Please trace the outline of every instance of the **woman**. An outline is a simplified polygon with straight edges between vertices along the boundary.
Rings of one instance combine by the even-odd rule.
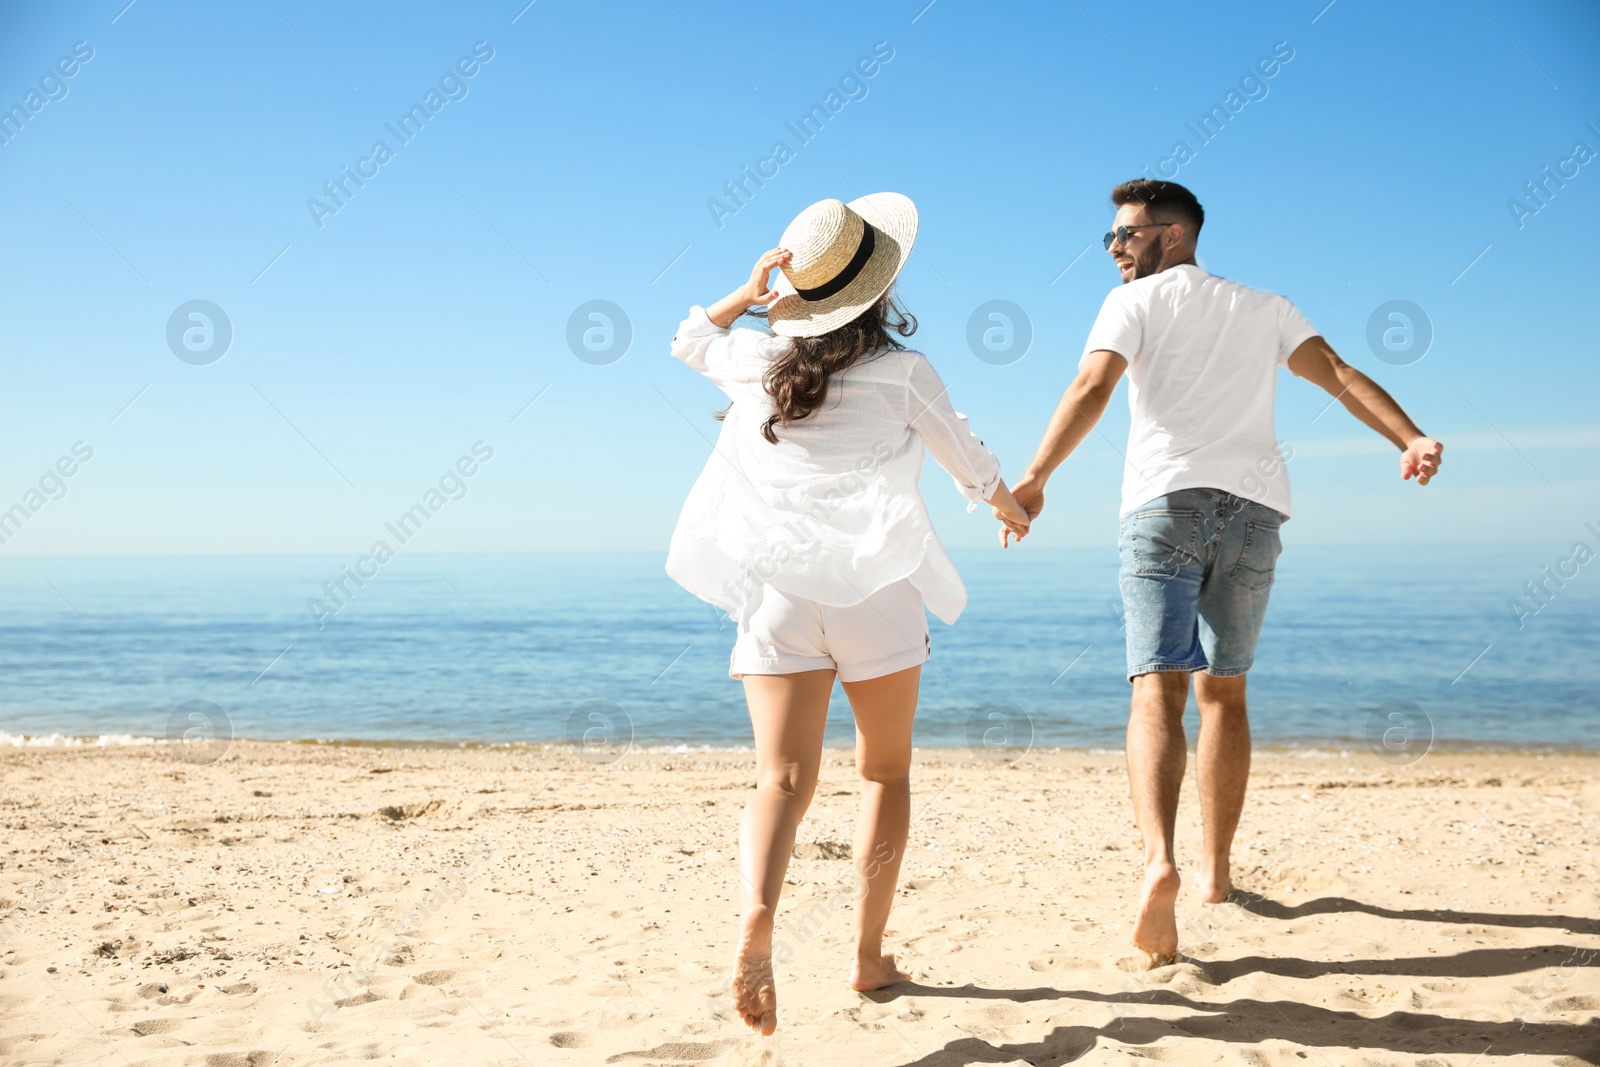
[[[924,605],[950,624],[965,605],[965,589],[932,527],[917,485],[925,446],[971,502],[988,501],[1010,520],[1000,538],[1025,534],[1028,520],[1000,477],[999,464],[952,408],[944,386],[925,358],[898,341],[916,328],[889,292],[916,239],[917,210],[904,195],[879,193],[850,202],[824,200],[802,211],[741,286],[708,308],[693,307],[673,340],[672,354],[714,381],[731,398],[713,457],[691,491],[672,541],[666,570],[682,586],[725,611],[738,624],[729,675],[743,680],[755,739],[758,786],[744,813],[740,842],[743,917],[732,982],[734,1002],[746,1024],[769,1036],[777,1024],[772,970],[774,916],[797,828],[816,787],[831,688],[837,674],[854,711],[863,794],[853,855],[861,885],[851,988],[867,991],[907,980],[881,946],[908,831],[911,742],[921,665],[930,652]],[[772,333],[730,326],[754,305],[764,305]]]

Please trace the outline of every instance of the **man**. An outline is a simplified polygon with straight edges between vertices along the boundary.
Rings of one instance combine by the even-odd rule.
[[[1317,385],[1401,450],[1400,475],[1425,486],[1439,470],[1443,445],[1422,433],[1386,391],[1343,361],[1284,296],[1252,290],[1204,271],[1194,261],[1204,212],[1190,190],[1171,182],[1137,179],[1114,188],[1115,224],[1104,240],[1124,283],[1108,295],[1091,331],[1077,373],[1052,418],[1032,464],[1012,491],[1031,518],[1043,511],[1045,482],[1096,424],[1126,370],[1132,416],[1122,494],[1119,546],[1131,703],[1126,748],[1133,805],[1144,843],[1145,872],[1133,939],[1151,968],[1175,961],[1179,945],[1174,905],[1181,884],[1174,853],[1174,826],[1187,755],[1183,719],[1192,675],[1200,719],[1197,759],[1204,840],[1198,870],[1201,901],[1220,903],[1232,892],[1229,857],[1246,790],[1251,751],[1245,688],[1280,550],[1279,526],[1290,514],[1289,484],[1274,432],[1273,408],[1278,365]]]

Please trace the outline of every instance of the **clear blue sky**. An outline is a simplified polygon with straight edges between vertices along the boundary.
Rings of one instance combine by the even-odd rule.
[[[1114,274],[1099,246],[1112,185],[1191,147],[1178,173],[1209,211],[1200,254],[1209,270],[1290,296],[1345,356],[1386,385],[1447,448],[1444,476],[1424,492],[1399,481],[1390,451],[1311,386],[1284,376],[1278,412],[1298,504],[1290,542],[1519,542],[1565,548],[1600,511],[1593,248],[1600,244],[1600,160],[1579,164],[1541,206],[1523,188],[1600,141],[1600,15],[1593,4],[1458,0],[1398,5],[1351,0],[1226,5],[980,4],[969,0],[767,8],[685,1],[408,4],[110,2],[4,6],[0,19],[0,107],[37,105],[1,145],[0,296],[0,509],[19,501],[78,440],[94,450],[0,554],[359,553],[480,439],[494,452],[418,539],[425,550],[664,549],[679,506],[708,453],[718,393],[665,355],[685,308],[724,295],[808,202],[892,188],[918,201],[923,231],[901,291],[923,323],[917,339],[1013,478],[1027,461]],[[1127,414],[1120,392],[1104,425],[1055,480],[1038,544],[1111,544]],[[965,341],[969,315],[993,298],[1023,307],[1035,333],[1027,355],[1005,366],[978,360]],[[1390,299],[1421,306],[1435,333],[1426,357],[1405,367],[1378,360],[1366,341],[1368,318]],[[591,299],[619,304],[632,324],[632,348],[608,366],[577,359],[565,339],[572,311]],[[168,318],[191,299],[220,305],[234,332],[226,356],[204,366],[181,361],[167,345]],[[949,543],[988,543],[992,530],[931,470],[926,490]],[[720,228],[707,202],[782,140],[793,154]],[[844,104],[807,144],[788,129],[880,43],[893,57],[839,93]],[[1203,145],[1190,128],[1276,48],[1293,57],[1244,87],[1220,133]],[[307,203],[347,166],[377,171],[320,225]],[[443,105],[408,143],[387,129],[433,88]],[[493,57],[447,77],[483,41]],[[364,164],[382,139],[393,158]],[[1515,218],[1509,199],[1540,209]]]

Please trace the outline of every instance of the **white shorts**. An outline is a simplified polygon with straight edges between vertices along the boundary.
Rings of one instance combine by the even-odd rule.
[[[930,643],[922,595],[909,580],[901,580],[878,591],[861,604],[841,608],[785,595],[768,585],[763,589],[760,605],[739,627],[730,661],[729,676],[788,674],[821,669],[835,669],[841,682],[865,681],[920,665],[929,657]]]

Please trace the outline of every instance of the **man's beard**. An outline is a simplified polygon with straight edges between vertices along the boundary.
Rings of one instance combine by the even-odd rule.
[[[1159,243],[1153,242],[1135,257],[1133,274],[1128,281],[1159,273],[1161,268],[1162,252]]]

